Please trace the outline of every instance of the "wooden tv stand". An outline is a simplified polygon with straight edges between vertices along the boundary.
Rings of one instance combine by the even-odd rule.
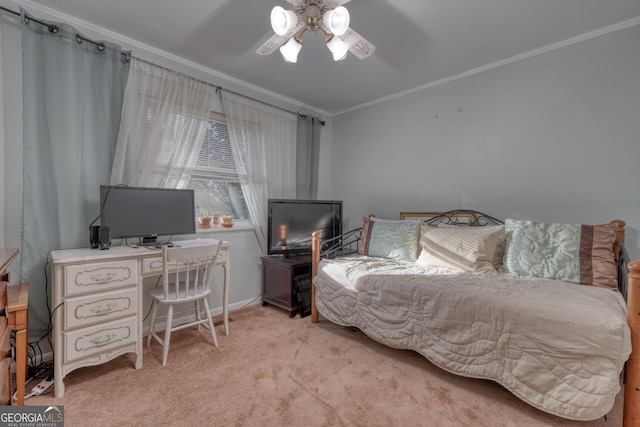
[[[289,313],[289,317],[294,317],[298,311],[298,302],[295,290],[295,278],[311,273],[311,257],[289,258],[277,255],[261,257],[262,263],[262,306],[270,304],[285,310]]]

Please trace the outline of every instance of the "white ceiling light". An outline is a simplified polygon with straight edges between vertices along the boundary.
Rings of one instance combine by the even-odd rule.
[[[294,12],[290,10],[286,10],[279,6],[275,6],[272,10],[270,18],[272,28],[275,33],[280,36],[284,35],[289,31],[294,28],[297,22],[297,16]]]
[[[350,27],[350,15],[348,11],[342,4],[346,3],[350,0],[286,0],[293,5],[293,12],[276,5],[271,12],[271,24],[274,34],[255,51],[261,55],[269,55],[279,48],[286,62],[297,62],[297,56],[302,46],[302,36],[305,31],[316,31],[321,30],[327,35],[327,45],[335,61],[343,60],[349,51],[362,60],[374,52],[375,46],[354,31]]]
[[[350,16],[348,10],[344,6],[340,6],[332,10],[328,10],[324,15],[323,20],[325,24],[334,35],[338,36],[342,36],[347,30],[349,26],[350,22]]]
[[[338,37],[334,35],[329,38],[328,37],[327,46],[332,53],[334,61],[340,61],[345,59],[347,55],[350,45],[342,40]]]
[[[297,36],[290,38],[286,44],[280,47],[280,51],[283,57],[287,62],[296,63],[298,54],[302,47],[302,39]]]

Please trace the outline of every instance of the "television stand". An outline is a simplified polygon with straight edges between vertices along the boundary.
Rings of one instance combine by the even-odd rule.
[[[294,317],[299,311],[298,296],[295,288],[296,280],[300,280],[310,276],[311,272],[312,260],[310,256],[286,257],[262,256],[262,305],[265,306],[270,304],[287,311],[290,318]]]

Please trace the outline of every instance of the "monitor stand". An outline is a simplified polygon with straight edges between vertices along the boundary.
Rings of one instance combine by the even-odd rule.
[[[138,246],[144,247],[150,249],[158,249],[164,246],[173,247],[177,246],[170,240],[162,242],[157,240],[157,236],[146,236],[148,237],[143,237]]]
[[[146,246],[155,247],[157,242],[157,235],[151,235],[153,236],[148,236],[142,237],[141,241],[138,246]]]

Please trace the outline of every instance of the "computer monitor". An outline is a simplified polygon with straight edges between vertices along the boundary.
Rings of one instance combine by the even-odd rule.
[[[154,241],[157,236],[168,236],[190,234],[196,234],[196,222],[194,191],[190,189],[174,189],[147,187],[134,187],[122,185],[100,185],[100,199],[101,225],[109,227],[112,239],[139,237]]]

